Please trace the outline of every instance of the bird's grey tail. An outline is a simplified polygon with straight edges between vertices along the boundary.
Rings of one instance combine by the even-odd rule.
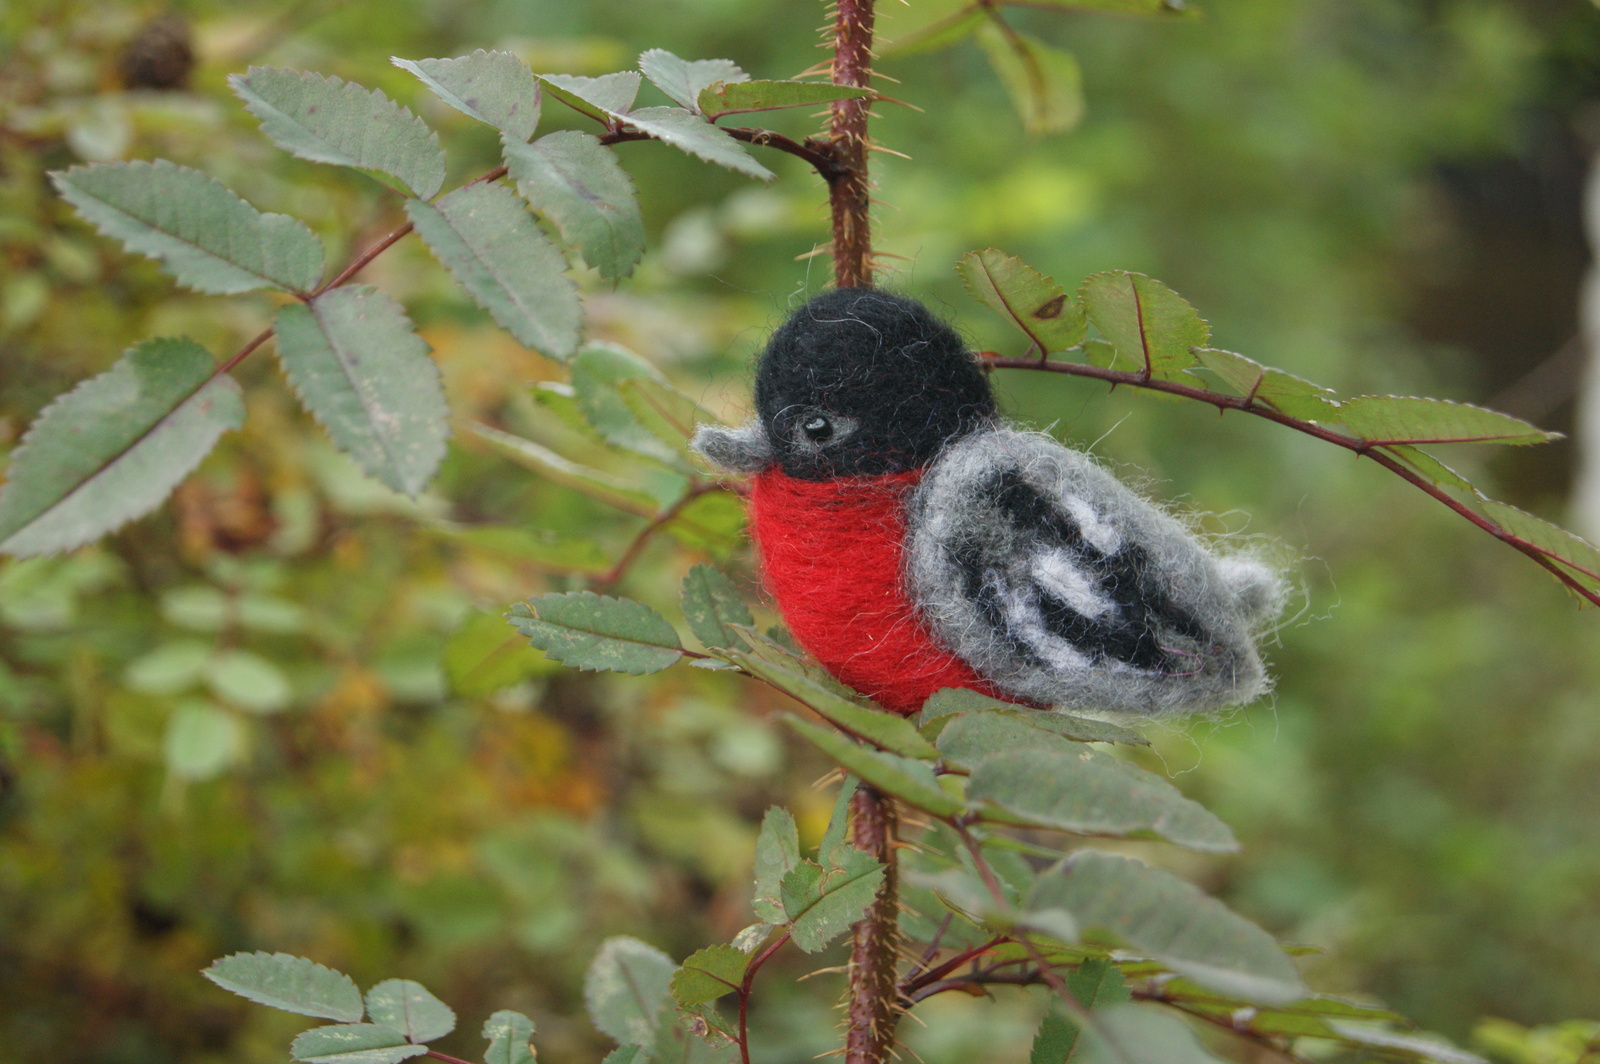
[[[1271,622],[1281,613],[1288,599],[1288,586],[1280,571],[1259,558],[1248,554],[1240,554],[1217,559],[1224,580],[1250,625],[1254,627]]]

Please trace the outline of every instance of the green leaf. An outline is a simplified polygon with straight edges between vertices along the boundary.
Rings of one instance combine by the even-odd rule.
[[[1030,1051],[1028,1064],[1066,1064],[1071,1058],[1078,1042],[1080,1029],[1076,1022],[1065,1015],[1059,1004],[1052,1002],[1036,1032]]]
[[[948,47],[971,35],[973,31],[989,19],[982,5],[972,4],[927,24],[910,30],[895,37],[876,51],[880,57],[903,57],[922,54]]]
[[[187,702],[179,706],[169,720],[164,740],[164,762],[171,773],[178,778],[194,781],[201,781],[213,778],[239,759],[243,751],[245,736],[238,718],[204,702]]]
[[[704,409],[691,397],[664,380],[651,376],[635,376],[617,381],[617,388],[623,400],[640,424],[675,451],[682,452],[700,425],[720,425],[720,421]]]
[[[299,158],[388,174],[419,198],[430,198],[439,190],[445,175],[445,158],[436,136],[419,117],[377,91],[321,74],[266,67],[251,67],[245,75],[229,75],[229,84],[275,144]]]
[[[1471,483],[1453,469],[1432,455],[1413,446],[1397,444],[1385,447],[1384,451],[1437,486],[1446,486],[1477,495],[1481,495]]]
[[[611,344],[589,344],[579,351],[572,361],[571,380],[579,410],[592,428],[605,440],[617,446],[670,466],[687,468],[679,449],[669,446],[641,424],[619,391],[620,382],[636,378],[659,378],[657,371],[647,362],[632,352]]]
[[[1090,320],[1105,338],[1113,344],[1118,355],[1153,377],[1167,377],[1198,362],[1191,348],[1206,346],[1210,333],[1209,327],[1190,304],[1162,283],[1141,274],[1123,271],[1112,271],[1090,275],[1079,288],[1079,297]]]
[[[998,748],[1001,752],[988,754],[976,761],[967,792],[969,802],[982,804],[986,818],[1083,834],[1117,837],[1155,837],[1204,852],[1234,852],[1239,847],[1230,829],[1217,817],[1160,778],[1087,746],[1046,743],[1046,737],[1007,714],[979,714],[958,718],[940,736],[940,748],[957,747],[965,754]]]
[[[360,991],[348,976],[304,958],[278,953],[236,953],[215,961],[201,974],[220,987],[254,1002],[289,1012],[348,1023],[358,1022],[363,1018],[364,1008]]]
[[[755,853],[753,909],[758,917],[767,923],[778,924],[788,922],[781,898],[781,884],[784,877],[800,863],[798,832],[794,818],[788,810],[775,806],[767,810],[757,839]]]
[[[832,729],[814,724],[791,715],[784,715],[783,722],[803,737],[815,744],[847,770],[874,786],[936,816],[955,816],[963,810],[963,804],[942,790],[930,766],[924,762],[879,751],[856,743]]]
[[[785,911],[791,922],[792,941],[805,952],[817,953],[858,920],[875,898],[885,872],[885,866],[868,853],[849,847],[841,866],[831,872],[810,861],[803,861],[783,877],[781,891]]]
[[[992,21],[977,28],[977,38],[994,70],[1007,90],[1027,132],[1035,136],[1067,132],[1078,124],[1084,113],[1081,70],[1074,56],[1014,30],[1004,31]]]
[[[695,106],[679,99],[684,105],[713,117],[813,105],[847,99],[876,97],[872,90],[823,82],[787,80],[765,80],[753,81],[742,78],[722,80],[708,84],[697,93]]]
[[[509,615],[516,629],[552,658],[574,668],[591,671],[612,671],[640,675],[659,671],[675,663],[682,655],[681,645],[672,626],[650,607],[638,602],[582,592],[543,595],[513,606]]]
[[[180,283],[200,293],[231,294],[269,286],[300,293],[309,292],[320,280],[325,262],[322,244],[304,223],[288,216],[261,212],[207,174],[163,160],[93,164],[50,174],[56,189],[102,234],[120,240],[128,250],[159,260]]]
[[[486,613],[475,615],[446,642],[443,653],[443,664],[451,692],[464,697],[480,699],[531,677],[559,670],[559,664],[528,653],[525,638],[507,628],[504,617]]]
[[[1074,1059],[1084,1064],[1219,1064],[1218,1059],[1203,1049],[1183,1021],[1151,1006],[1125,1004],[1095,1011],[1092,1025],[1084,1032],[1082,1050]]]
[[[1029,910],[1059,908],[1071,912],[1085,931],[1098,928],[1114,935],[1118,940],[1204,986],[1257,1004],[1274,1005],[1296,1000],[1308,994],[1290,960],[1267,933],[1185,881],[1135,860],[1083,849],[1038,878],[1025,904]]]
[[[1043,275],[1018,259],[992,248],[979,252],[967,252],[957,269],[968,291],[980,301],[1015,324],[1042,353],[1065,350],[1081,343],[1087,330],[1084,308],[1051,278]]]
[[[685,618],[695,637],[708,647],[737,647],[743,642],[738,634],[725,626],[731,624],[753,627],[754,619],[732,581],[719,570],[702,562],[692,568],[683,580],[681,602]]]
[[[484,123],[521,142],[529,141],[537,127],[540,113],[540,90],[538,80],[523,62],[511,53],[478,49],[465,57],[412,60],[391,57],[392,64],[413,74],[444,103],[478,121]]]
[[[745,506],[742,499],[731,491],[719,490],[704,493],[686,503],[666,527],[666,531],[676,540],[695,550],[705,551],[720,559],[727,557],[744,545]]]
[[[1487,1064],[1484,1058],[1455,1046],[1438,1038],[1399,1033],[1368,1025],[1333,1020],[1328,1022],[1328,1026],[1339,1040],[1366,1049],[1373,1049],[1393,1055],[1448,1064]]]
[[[354,1023],[319,1027],[303,1032],[292,1041],[290,1053],[294,1059],[312,1064],[391,1064],[426,1053],[427,1046],[409,1044],[400,1031],[382,1024]]]
[[[1520,419],[1476,406],[1443,400],[1392,396],[1362,396],[1340,402],[1331,416],[1324,415],[1322,421],[1342,426],[1364,441],[1375,444],[1433,444],[1463,442],[1492,442],[1523,445],[1557,439],[1561,434],[1544,431]]]
[[[365,472],[391,488],[414,498],[431,478],[446,450],[448,412],[438,369],[428,356],[429,346],[417,336],[403,309],[389,296],[367,285],[331,289],[307,304],[292,303],[281,308],[275,320],[279,358],[298,397],[342,451],[350,455]]]
[[[535,1029],[533,1022],[522,1013],[510,1010],[500,1010],[492,1014],[482,1027],[482,1036],[491,1042],[484,1055],[485,1064],[534,1064],[535,1055],[529,1045]]]
[[[1031,6],[1046,9],[1054,8],[1069,11],[1103,11],[1121,14],[1176,17],[1198,17],[1199,13],[1189,0],[1030,0]]]
[[[729,648],[725,657],[752,674],[799,700],[839,728],[880,748],[905,757],[931,759],[938,753],[906,718],[844,697],[795,671],[735,648]]]
[[[678,1005],[688,1007],[710,1002],[739,989],[746,969],[751,959],[747,954],[730,945],[714,945],[702,949],[691,955],[673,975],[671,981],[671,993]]]
[[[1080,963],[1066,978],[1068,986],[1076,999],[1086,1008],[1094,1008],[1131,1001],[1131,994],[1119,967],[1107,959],[1091,958]]]
[[[1484,500],[1478,507],[1482,513],[1506,532],[1526,542],[1564,567],[1575,571],[1572,575],[1591,588],[1600,587],[1600,549],[1562,528],[1513,506],[1491,500]]]
[[[599,574],[610,568],[611,562],[608,556],[593,539],[562,535],[549,530],[532,529],[508,525],[455,526],[438,525],[430,529],[444,538],[471,548],[534,564],[554,571]]]
[[[501,454],[554,482],[573,489],[606,504],[637,515],[654,517],[657,511],[656,501],[649,493],[621,479],[569,460],[534,442],[486,425],[473,424],[472,431]]]
[[[639,56],[639,69],[648,79],[677,104],[692,111],[700,111],[698,101],[703,91],[714,84],[748,82],[749,76],[733,61],[725,59],[686,61],[671,53],[661,49],[650,49]]]
[[[607,124],[613,116],[625,114],[632,106],[641,82],[641,76],[638,72],[626,71],[595,77],[568,75],[535,75],[541,83],[555,98],[592,118]]]
[[[585,1003],[594,1027],[622,1044],[647,1045],[653,1040],[658,1015],[669,1000],[672,976],[677,967],[668,956],[654,947],[631,937],[621,936],[606,939],[586,975],[584,993]]]
[[[418,982],[402,979],[390,979],[379,983],[368,990],[365,998],[367,1011],[372,1021],[399,1030],[411,1043],[425,1043],[444,1037],[456,1028],[456,1014]]]
[[[624,117],[627,123],[661,141],[711,163],[766,181],[774,179],[775,175],[751,156],[744,146],[725,131],[689,111],[675,107],[647,107],[629,113]]]
[[[157,695],[173,695],[198,682],[204,675],[213,650],[209,644],[193,640],[181,640],[164,644],[131,662],[124,671],[123,680],[128,688],[143,693]]]
[[[1033,727],[1079,742],[1109,742],[1130,745],[1149,745],[1149,741],[1132,729],[1109,722],[1080,717],[1058,710],[1042,710],[1002,701],[969,689],[946,688],[934,693],[924,704],[918,722],[926,734],[932,732],[929,726],[944,718],[971,712],[999,711],[1014,714]]]
[[[503,141],[505,160],[520,195],[556,227],[562,238],[609,281],[630,275],[645,248],[643,224],[631,179],[617,161],[615,154],[595,137],[578,131],[559,131],[542,137],[530,145],[508,140]]]
[[[405,207],[418,235],[473,299],[521,343],[548,356],[565,360],[576,349],[582,314],[575,284],[566,276],[566,260],[544,234],[515,193],[495,183],[464,186],[432,205],[420,200],[409,200]]]
[[[614,1050],[604,1058],[602,1064],[645,1064],[649,1059],[643,1046],[633,1045],[627,1045]]]
[[[224,431],[240,428],[245,413],[238,386],[228,375],[213,376],[217,367],[206,350],[188,339],[155,339],[131,348],[112,368],[57,398],[41,412],[12,453],[7,479],[0,491],[0,551],[17,557],[65,551],[88,542],[152,510],[201,461]]]
[[[1309,420],[1319,420],[1331,416],[1336,404],[1333,391],[1282,371],[1264,366],[1246,357],[1226,350],[1200,347],[1193,352],[1202,365],[1214,372],[1242,395],[1293,417]]]
[[[206,664],[205,672],[207,681],[213,693],[220,699],[248,712],[262,714],[278,713],[289,706],[293,693],[288,680],[277,666],[256,654],[236,648],[218,651]]]

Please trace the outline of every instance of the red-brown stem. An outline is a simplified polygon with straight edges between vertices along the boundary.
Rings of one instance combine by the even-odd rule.
[[[761,967],[790,940],[791,932],[786,931],[754,957],[748,966],[737,992],[738,996],[738,1040],[741,1056],[741,1064],[751,1064],[748,1049],[748,1039],[747,1018],[748,1004],[754,980]]]
[[[872,282],[872,261],[867,128],[871,98],[855,98],[832,103],[830,131],[837,176],[829,181],[836,285],[840,287],[869,287]],[[870,88],[874,11],[873,0],[835,0],[834,51],[830,79],[836,84],[862,88]]]
[[[850,991],[845,1064],[884,1064],[889,1060],[900,1009],[896,975],[896,960],[898,952],[898,900],[895,846],[896,820],[891,800],[865,784],[859,784],[850,804],[852,839],[856,848],[871,854],[885,864],[885,876],[864,918],[853,927],[853,946],[848,970]]]
[[[1280,412],[1257,401],[1253,395],[1244,397],[1232,396],[1181,383],[1148,377],[1142,372],[1120,371],[1082,363],[1030,358],[1006,358],[984,352],[984,361],[987,367],[1038,370],[1063,373],[1178,395],[1210,404],[1221,410],[1236,410],[1265,418],[1368,458],[1434,498],[1477,527],[1531,558],[1576,594],[1595,605],[1600,605],[1600,592],[1589,588],[1566,572],[1540,547],[1491,521],[1382,450],[1382,442],[1358,439]]]
[[[723,486],[717,481],[702,481],[694,483],[678,500],[651,518],[630,543],[614,566],[594,580],[593,586],[603,588],[618,581],[629,569],[648,542],[659,530],[678,516],[690,502]]]

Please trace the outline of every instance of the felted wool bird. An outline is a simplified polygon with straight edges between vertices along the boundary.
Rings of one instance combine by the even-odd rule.
[[[773,333],[756,369],[754,419],[740,428],[701,427],[693,444],[714,465],[751,476],[748,507],[765,583],[796,640],[840,681],[897,713],[912,714],[940,687],[966,688],[1033,705],[1156,716],[1250,702],[1270,687],[1253,636],[1283,605],[1282,581],[1273,569],[1251,555],[1217,555],[1177,520],[1142,498],[1088,457],[1041,434],[1021,431],[999,419],[987,375],[952,328],[914,300],[877,290],[844,288],[812,298]]]

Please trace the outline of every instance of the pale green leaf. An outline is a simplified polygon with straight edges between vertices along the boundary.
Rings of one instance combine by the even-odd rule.
[[[321,74],[266,67],[251,67],[245,75],[229,75],[229,85],[261,123],[263,131],[281,148],[302,159],[375,171],[392,176],[419,198],[430,198],[439,190],[445,175],[445,158],[435,135],[419,117],[377,91]]]
[[[631,600],[617,599],[588,592],[543,595],[514,605],[508,615],[517,631],[552,658],[574,668],[593,671],[612,671],[640,675],[660,671],[682,658],[681,644],[672,626],[649,606]]]
[[[645,248],[643,224],[631,179],[621,167],[611,149],[586,132],[560,131],[542,137],[531,145],[509,140],[502,141],[509,172],[524,200],[548,219],[568,244],[578,251],[583,260],[611,281],[630,274]]]
[[[528,141],[536,130],[540,114],[540,90],[538,80],[523,62],[510,52],[479,50],[462,57],[413,60],[391,57],[391,63],[413,74],[447,105],[522,142]]]
[[[638,72],[626,71],[595,77],[568,75],[535,75],[553,97],[586,115],[602,122],[609,122],[613,116],[626,114],[633,104],[641,82],[641,76]]]
[[[560,664],[527,652],[527,641],[517,633],[509,629],[503,617],[485,613],[475,615],[444,644],[443,664],[450,691],[468,698],[481,698],[532,677],[558,671]]]
[[[582,319],[576,286],[566,275],[566,260],[544,234],[515,193],[495,183],[465,186],[431,205],[421,200],[409,200],[405,206],[416,232],[474,300],[521,343],[550,357],[564,360],[575,351]]]
[[[213,650],[209,644],[192,640],[183,640],[164,644],[131,662],[124,671],[123,681],[131,689],[143,693],[157,695],[169,695],[177,693],[199,682],[203,675]]]
[[[251,652],[236,647],[217,651],[206,664],[205,675],[212,692],[220,699],[248,712],[263,714],[276,713],[288,707],[293,696],[288,679],[275,664]]]
[[[1041,353],[1064,350],[1082,343],[1086,329],[1084,308],[1051,278],[1041,274],[1020,260],[995,249],[964,254],[958,270],[968,291],[987,306],[1008,319],[1028,337]]]
[[[725,80],[709,83],[698,92],[696,99],[697,110],[715,118],[730,114],[755,112],[821,104],[846,99],[869,98],[876,96],[873,90],[816,81],[774,80]]]
[[[800,863],[798,830],[793,816],[788,810],[775,806],[768,809],[757,839],[755,854],[753,908],[758,917],[772,925],[788,922],[781,898],[781,884],[784,877]]]
[[[649,376],[635,376],[617,381],[617,388],[624,401],[642,426],[676,451],[685,451],[687,442],[702,425],[721,425],[720,421],[704,409],[691,397],[664,380]]]
[[[1138,273],[1110,271],[1089,276],[1079,288],[1079,297],[1090,320],[1105,338],[1113,344],[1119,356],[1152,377],[1167,377],[1198,362],[1191,348],[1204,346],[1209,339],[1210,328],[1189,303],[1162,283]]]
[[[966,795],[990,819],[1091,835],[1160,838],[1195,850],[1232,853],[1239,847],[1231,831],[1222,821],[1160,778],[1095,749],[1046,736],[1009,714],[974,714],[958,718],[940,735],[940,748],[956,747],[964,757],[978,755]]]
[[[292,1057],[307,1064],[391,1064],[426,1053],[427,1046],[409,1044],[400,1031],[382,1024],[356,1023],[319,1027],[303,1032],[292,1041],[290,1052]]]
[[[792,941],[806,953],[818,952],[860,919],[875,898],[885,872],[884,866],[871,855],[851,847],[842,866],[828,873],[811,861],[802,862],[784,876],[781,889],[785,911],[791,922]]]
[[[584,999],[591,1020],[597,1029],[623,1044],[648,1045],[654,1037],[658,1015],[669,1001],[671,979],[677,967],[668,956],[654,947],[631,937],[621,936],[606,939],[589,969],[585,980]]]
[[[456,1015],[451,1009],[418,982],[402,979],[390,979],[381,982],[369,989],[365,997],[367,1012],[372,1021],[399,1030],[411,1043],[425,1043],[444,1037],[456,1028]]]
[[[1590,588],[1600,587],[1600,549],[1562,528],[1513,506],[1490,500],[1485,500],[1479,504],[1480,511],[1504,531],[1525,542],[1564,567],[1575,571],[1573,575]]]
[[[1341,426],[1370,444],[1434,444],[1460,442],[1493,442],[1511,444],[1539,443],[1559,438],[1559,434],[1547,432],[1515,417],[1472,405],[1434,399],[1391,396],[1362,396],[1340,402],[1336,409],[1319,420]]]
[[[671,992],[678,1005],[688,1007],[710,1002],[739,989],[746,968],[751,958],[745,953],[730,945],[714,945],[702,949],[688,957],[671,978]]]
[[[1435,1037],[1394,1032],[1380,1027],[1330,1019],[1328,1026],[1339,1040],[1366,1049],[1374,1049],[1389,1055],[1448,1064],[1488,1064],[1483,1058]]]
[[[243,752],[245,735],[238,719],[231,714],[203,702],[188,702],[180,705],[169,719],[163,745],[164,764],[173,775],[186,780],[199,781],[213,778],[239,759]]]
[[[216,364],[205,350],[188,339],[155,339],[131,348],[112,368],[57,398],[38,415],[12,454],[6,482],[0,490],[0,551],[18,557],[72,550],[155,508],[210,450],[222,433],[241,426],[245,412],[238,385],[228,375],[214,376]]]
[[[848,771],[874,786],[936,816],[954,816],[962,811],[964,805],[941,788],[929,765],[924,762],[883,752],[858,744],[831,728],[820,726],[787,714],[783,719],[785,724],[820,748]]]
[[[685,618],[695,637],[708,647],[737,647],[742,641],[737,632],[730,629],[726,625],[753,626],[754,619],[731,580],[718,569],[703,563],[694,566],[685,577],[682,586],[681,603]]]
[[[280,309],[275,320],[279,356],[288,379],[301,400],[341,450],[350,455],[366,473],[391,488],[414,498],[431,478],[445,452],[449,416],[438,369],[428,356],[429,346],[417,336],[403,309],[391,297],[369,286],[349,286],[329,290],[307,304],[289,304]]]
[[[751,156],[744,146],[725,131],[689,111],[675,107],[649,107],[632,111],[625,116],[627,123],[661,141],[704,160],[764,181],[771,181],[776,176]]]
[[[604,1058],[602,1064],[646,1064],[649,1058],[644,1047],[637,1045],[620,1046]]]
[[[756,676],[800,701],[841,729],[880,748],[905,757],[930,759],[936,756],[936,750],[906,718],[842,696],[810,679],[801,673],[735,648],[728,648],[727,658]]]
[[[1123,1004],[1095,1011],[1091,1025],[1083,1032],[1081,1048],[1073,1059],[1081,1064],[1220,1064],[1219,1060],[1202,1048],[1192,1032],[1181,1019],[1150,1006]]]
[[[552,481],[622,510],[643,516],[654,516],[657,511],[656,500],[643,489],[611,475],[574,462],[534,442],[486,425],[476,424],[471,427],[475,434],[493,447],[497,452]]]
[[[853,800],[859,788],[859,778],[846,774],[838,791],[833,808],[818,847],[818,859],[828,870],[835,870],[841,866],[854,848],[848,840]]]
[[[1435,485],[1449,487],[1474,494],[1480,494],[1474,486],[1459,473],[1430,454],[1414,446],[1398,444],[1383,448],[1386,452]]]
[[[725,59],[687,61],[662,49],[650,49],[639,56],[639,70],[658,88],[676,103],[692,111],[700,110],[698,100],[704,90],[716,83],[739,83],[749,81],[748,75],[733,61]]]
[[[482,1027],[482,1037],[491,1041],[484,1055],[485,1064],[533,1064],[536,1057],[529,1045],[535,1029],[533,1022],[522,1013],[510,1010],[501,1010],[492,1014]]]
[[[441,524],[432,527],[431,531],[451,541],[473,549],[535,564],[541,568],[559,572],[602,573],[611,567],[610,558],[592,538],[562,535],[552,531],[508,525],[463,526]]]
[[[1243,396],[1293,417],[1309,420],[1320,420],[1332,416],[1336,404],[1334,391],[1282,371],[1264,366],[1244,356],[1225,350],[1201,347],[1193,352],[1202,365],[1214,372]]]
[[[1003,701],[966,688],[956,689],[946,688],[934,693],[924,704],[918,720],[925,733],[932,733],[936,724],[942,719],[973,712],[1005,712],[1015,714],[1033,727],[1079,742],[1109,742],[1130,745],[1149,745],[1148,741],[1131,728],[1109,722],[1081,717],[1059,710],[1042,710]],[[946,720],[939,728],[949,725]]]
[[[1038,878],[1026,902],[1026,909],[1066,909],[1086,931],[1098,929],[1202,985],[1246,1001],[1267,1005],[1284,1004],[1308,994],[1289,958],[1263,930],[1177,877],[1132,859],[1084,849]]]
[[[1027,132],[1036,136],[1068,132],[1081,121],[1084,111],[1081,71],[1075,56],[1014,30],[1006,33],[992,21],[977,27],[976,35],[998,77],[1007,90]]]
[[[159,260],[178,282],[196,291],[217,294],[235,293],[270,286],[304,294],[320,281],[324,264],[323,245],[303,222],[281,214],[262,213],[207,174],[163,160],[107,163],[76,167],[49,175],[59,192],[104,235],[120,240],[128,250]]]
[[[307,959],[280,953],[236,953],[215,961],[200,974],[217,985],[254,1002],[289,1012],[348,1023],[360,1021],[365,1013],[362,997],[355,983],[348,976]]]
[[[686,503],[666,527],[666,531],[676,540],[695,550],[704,551],[719,559],[728,557],[745,544],[744,531],[746,512],[743,500],[731,491],[719,490],[704,493]]]
[[[640,422],[619,391],[620,382],[637,378],[659,378],[657,370],[639,356],[614,344],[588,344],[572,359],[571,380],[579,410],[590,426],[605,440],[617,446],[668,465],[688,469],[679,448],[669,446]]]

